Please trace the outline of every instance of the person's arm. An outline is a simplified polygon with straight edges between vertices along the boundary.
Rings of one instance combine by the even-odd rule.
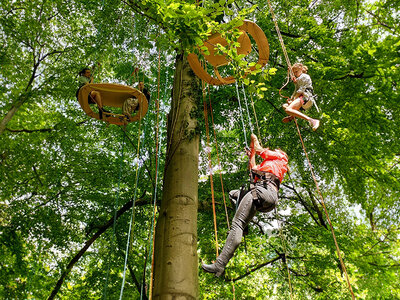
[[[246,154],[248,155],[249,159],[249,169],[252,169],[256,164],[255,159],[255,155],[256,151],[254,149],[254,147],[250,149],[246,149]]]
[[[249,161],[249,168],[250,170],[253,169],[256,164],[256,152],[253,147],[253,149],[250,150]]]

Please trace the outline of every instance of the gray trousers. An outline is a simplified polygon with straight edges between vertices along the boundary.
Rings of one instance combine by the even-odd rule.
[[[274,185],[270,184],[264,186],[260,185],[256,185],[257,194],[261,207],[256,207],[255,203],[253,203],[253,197],[250,191],[245,194],[241,201],[233,219],[230,231],[225,244],[221,253],[215,262],[221,267],[225,267],[226,265],[232,257],[235,251],[241,242],[243,234],[243,229],[247,226],[254,216],[257,211],[267,212],[274,209],[278,200],[278,192]],[[240,190],[234,190],[229,193],[230,198],[237,200],[239,196]]]

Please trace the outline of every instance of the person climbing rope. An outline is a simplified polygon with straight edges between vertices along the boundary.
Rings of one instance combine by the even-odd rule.
[[[100,92],[96,91],[91,91],[88,96],[88,103],[91,104],[96,104],[98,108],[99,112],[100,119],[102,119],[103,113],[103,112],[110,113],[110,111],[104,109],[102,101]],[[91,69],[87,68],[84,68],[78,73],[79,77],[78,76],[79,87],[76,93],[76,97],[78,98],[79,91],[81,87],[87,84],[92,83],[93,83],[93,78],[91,73]]]
[[[288,169],[288,158],[286,153],[279,149],[273,150],[261,147],[256,135],[252,134],[251,137],[250,149],[246,150],[249,160],[249,167],[251,174],[251,179],[250,190],[241,193],[240,190],[234,190],[229,193],[231,199],[238,202],[236,213],[232,221],[232,225],[225,244],[221,253],[213,264],[202,264],[202,269],[207,272],[214,273],[217,277],[221,276],[225,269],[225,267],[233,255],[240,243],[243,235],[243,230],[249,223],[257,211],[262,212],[268,212],[274,209],[278,200],[279,185]],[[255,154],[261,156],[264,161],[260,164],[256,165]],[[242,198],[240,194],[244,194]]]
[[[295,84],[295,89],[290,100],[286,103],[282,105],[285,110],[285,112],[289,115],[281,120],[286,124],[294,119],[294,117],[298,117],[307,120],[314,131],[319,127],[320,121],[307,116],[299,111],[301,107],[306,110],[312,106],[314,97],[312,84],[311,77],[307,74],[308,68],[304,65],[300,63],[295,63],[292,67],[292,71],[294,75],[291,79]]]
[[[133,112],[138,110],[139,108],[139,100],[135,97],[130,97],[125,100],[122,107],[122,111],[123,113],[128,119],[132,117]],[[137,87],[145,96],[149,106],[151,96],[149,92],[145,86],[144,87],[144,82],[139,82],[138,87]]]

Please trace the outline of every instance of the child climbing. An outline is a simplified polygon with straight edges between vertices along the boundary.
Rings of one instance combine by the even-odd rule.
[[[99,110],[100,119],[102,119],[103,112],[110,113],[109,111],[104,109],[101,97],[100,92],[96,91],[91,91],[88,96],[88,103],[91,104],[96,104]],[[79,87],[76,93],[76,97],[78,98],[79,91],[81,87],[87,84],[92,83],[93,83],[93,78],[91,74],[91,70],[88,68],[83,68],[79,73],[78,81],[79,83]]]
[[[282,105],[285,110],[285,112],[289,115],[281,120],[285,123],[292,121],[296,117],[304,119],[308,121],[314,132],[319,126],[320,121],[307,116],[299,111],[301,107],[306,110],[312,106],[313,100],[313,90],[311,78],[307,73],[308,67],[300,63],[295,63],[292,67],[292,71],[294,75],[291,79],[295,84],[295,89],[290,100],[286,103]]]
[[[249,167],[251,171],[251,180],[250,190],[246,191],[242,198],[239,190],[234,190],[229,193],[231,200],[238,202],[238,207],[232,222],[232,226],[223,249],[221,253],[213,264],[202,264],[203,270],[210,273],[214,273],[217,277],[221,276],[224,271],[227,264],[232,257],[234,253],[241,241],[243,233],[243,229],[247,226],[257,211],[262,212],[269,212],[277,205],[279,186],[287,170],[288,158],[285,152],[279,149],[273,150],[261,147],[256,135],[252,134],[251,139],[250,149],[246,151],[249,158]],[[264,161],[260,164],[256,165],[255,154],[259,155]]]

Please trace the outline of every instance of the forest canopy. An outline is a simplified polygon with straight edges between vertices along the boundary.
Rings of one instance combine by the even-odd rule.
[[[159,235],[154,236],[155,225],[164,212],[162,203],[173,180],[168,170],[175,167],[174,155],[185,155],[182,163],[191,158],[199,166],[191,188],[195,189],[194,240],[196,264],[182,267],[196,276],[195,299],[351,299],[345,273],[340,263],[327,219],[294,123],[282,124],[284,97],[293,93],[294,83],[285,86],[288,68],[267,1],[181,1],[177,0],[29,1],[5,0],[0,5],[0,145],[0,297],[6,299],[147,299],[153,283],[152,252]],[[400,299],[399,263],[400,175],[400,34],[398,1],[355,1],[295,0],[271,2],[290,61],[306,64],[312,80],[319,112],[314,106],[305,113],[322,121],[315,133],[304,120],[296,120],[333,226],[353,291],[357,299]],[[227,219],[232,220],[235,210],[226,195],[248,181],[247,158],[243,149],[252,132],[258,135],[263,146],[282,149],[289,155],[290,171],[282,183],[277,211],[258,215],[251,222],[249,231],[223,276],[217,279],[201,270],[201,263],[215,261],[217,244],[221,248],[228,232]],[[238,85],[205,86],[191,71],[179,73],[179,67],[189,52],[198,51],[211,32],[229,33],[245,19],[253,21],[264,31],[269,43],[269,62],[264,68],[237,80]],[[148,112],[142,121],[122,126],[111,125],[87,116],[77,102],[78,74],[84,67],[93,68],[94,81],[136,86],[142,80],[151,95]],[[231,50],[232,62],[223,72],[240,76],[246,66],[241,57]],[[179,106],[189,94],[197,101],[185,110],[191,122],[179,122]],[[212,197],[215,201],[218,244],[215,239]],[[187,153],[179,148],[188,144]]]

